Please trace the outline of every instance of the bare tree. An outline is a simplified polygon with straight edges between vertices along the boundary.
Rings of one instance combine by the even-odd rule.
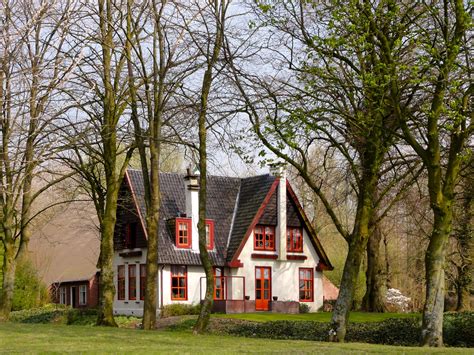
[[[2,242],[4,250],[2,289],[0,295],[0,318],[8,318],[12,304],[16,261],[26,255],[31,232],[31,222],[40,213],[33,210],[34,201],[44,192],[56,183],[67,178],[69,174],[56,170],[51,162],[62,148],[57,140],[58,136],[53,123],[59,119],[66,105],[60,89],[70,78],[70,73],[76,66],[81,46],[72,40],[69,31],[81,6],[75,1],[60,3],[53,1],[6,1],[2,2],[1,22],[0,95],[1,160],[0,175],[0,202],[2,206],[1,220]]]
[[[100,284],[98,325],[117,326],[113,316],[113,303],[115,292],[113,263],[113,238],[115,229],[119,190],[134,149],[133,139],[128,133],[129,117],[127,113],[129,93],[127,84],[125,38],[120,37],[120,29],[126,27],[126,2],[111,0],[98,0],[97,3],[87,3],[80,21],[76,25],[74,34],[86,47],[87,53],[82,59],[74,78],[74,84],[67,92],[72,101],[73,109],[68,112],[67,123],[63,125],[63,132],[68,139],[68,151],[62,155],[63,159],[79,176],[80,182],[93,201],[97,212],[101,237],[99,258],[97,266],[100,270]],[[84,28],[91,30],[83,32]]]
[[[197,69],[195,62],[196,54],[185,35],[187,22],[192,21],[192,17],[183,17],[180,8],[183,4],[162,0],[136,6],[133,1],[128,1],[126,34],[128,39],[126,46],[129,90],[130,94],[131,117],[134,127],[134,136],[139,156],[145,191],[147,246],[146,286],[143,325],[146,330],[154,329],[156,324],[157,298],[158,241],[160,198],[160,181],[159,177],[161,156],[164,144],[181,139],[169,127],[178,126],[176,119],[177,111],[182,108],[181,99],[184,83]]]

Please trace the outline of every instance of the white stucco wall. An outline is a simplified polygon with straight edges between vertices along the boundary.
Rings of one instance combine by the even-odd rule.
[[[140,299],[140,286],[139,264],[146,264],[146,249],[139,249],[137,248],[132,251],[142,251],[142,255],[138,257],[121,257],[118,252],[114,252],[113,268],[114,266],[114,284],[116,288],[116,293],[113,307],[114,309],[114,314],[143,316],[143,305],[144,301]],[[137,299],[135,300],[129,300],[128,265],[133,264],[137,265],[136,281]],[[118,282],[117,283],[118,276],[117,267],[120,265],[125,265],[125,300],[118,300],[118,292],[117,288]],[[119,253],[125,252],[123,250]]]
[[[246,294],[251,300],[255,300],[255,267],[271,267],[272,287],[272,297],[277,296],[279,301],[299,301],[299,268],[312,268],[314,276],[314,302],[303,302],[309,305],[311,311],[315,312],[323,305],[322,272],[317,272],[315,269],[319,261],[319,258],[314,249],[305,230],[303,232],[304,237],[303,244],[303,253],[289,253],[285,251],[286,255],[304,255],[308,258],[305,261],[293,260],[252,259],[251,254],[274,254],[278,253],[278,247],[276,251],[258,251],[254,250],[254,237],[252,233],[246,243],[238,259],[245,265],[240,268],[231,269],[231,276],[244,276],[246,284]]]

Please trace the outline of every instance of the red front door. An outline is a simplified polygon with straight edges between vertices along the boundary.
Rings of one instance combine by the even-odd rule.
[[[255,275],[256,305],[256,311],[265,311],[269,310],[269,302],[271,298],[271,267],[256,267]]]

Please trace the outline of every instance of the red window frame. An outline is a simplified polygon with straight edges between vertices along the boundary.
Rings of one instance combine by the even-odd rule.
[[[303,252],[303,232],[302,228],[296,227],[291,227],[287,228],[287,251],[292,252]],[[295,233],[298,232],[298,234]]]
[[[125,300],[125,265],[119,265],[117,268],[117,299],[120,300]]]
[[[299,268],[299,302],[314,302],[314,273],[312,268]]]
[[[176,228],[175,232],[176,236],[176,246],[179,248],[190,248],[192,244],[192,226],[191,219],[180,218],[176,218]],[[180,233],[181,232],[180,227],[182,225],[187,227],[186,231],[186,235],[182,234],[181,236]]]
[[[257,225],[254,229],[254,250],[264,250],[275,251],[275,227],[267,225]]]
[[[214,249],[214,221],[212,220],[207,220],[205,221],[206,231],[206,239],[207,243],[206,243],[208,251]],[[209,241],[208,238],[208,230],[209,232]],[[209,231],[208,229],[209,227]]]
[[[133,249],[136,247],[137,235],[137,223],[133,222],[131,223],[127,223],[125,226],[125,236],[124,240],[126,249]]]
[[[144,300],[145,298],[146,279],[146,264],[140,264],[140,300]]]
[[[136,292],[137,294],[136,286],[137,268],[135,264],[130,264],[128,267],[128,289],[129,295],[128,299],[131,300],[136,300]]]
[[[173,265],[171,267],[171,300],[187,300],[188,293],[187,292],[187,266]]]
[[[220,267],[214,267],[214,300],[224,300],[225,298],[225,283],[224,268]]]

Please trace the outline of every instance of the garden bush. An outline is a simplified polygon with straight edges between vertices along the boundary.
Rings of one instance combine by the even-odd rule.
[[[10,316],[10,320],[14,322],[23,323],[66,323],[66,316],[69,309],[65,306],[54,304],[48,304],[40,308],[34,308],[11,312]]]
[[[40,307],[46,304],[49,300],[49,294],[46,285],[41,280],[35,267],[29,259],[24,259],[17,264],[15,276],[15,282],[12,306],[12,310],[16,311]]]
[[[173,316],[191,315],[195,315],[199,314],[200,309],[200,305],[192,305],[180,303],[176,303],[176,304],[167,305],[162,308],[160,314],[160,318],[165,318]]]
[[[92,326],[96,324],[98,314],[96,309],[69,309],[66,313],[66,325],[87,325]]]
[[[474,347],[474,312],[460,312],[458,313],[455,312],[451,313],[445,313],[444,317],[443,332],[444,343],[450,346],[463,347]]]
[[[305,314],[303,313],[309,313],[310,309],[309,305],[305,303],[299,303],[299,313]]]
[[[419,345],[421,329],[421,318],[391,318],[380,322],[350,323],[347,328],[346,340],[350,342],[357,342],[388,345],[415,346]],[[273,321],[269,322],[241,322],[226,326],[225,331],[231,335],[250,337],[278,339],[294,339],[318,341],[327,341],[330,327],[330,323],[325,323],[309,321]],[[474,311],[461,313],[445,314],[444,323],[444,342],[446,346],[467,347],[474,347]]]

